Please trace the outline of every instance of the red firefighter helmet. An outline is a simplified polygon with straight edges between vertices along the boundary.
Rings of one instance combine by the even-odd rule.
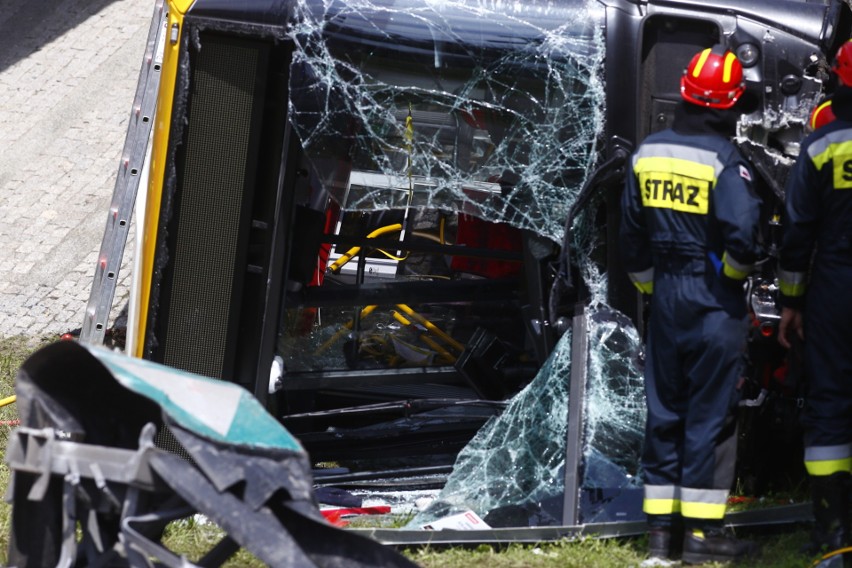
[[[815,107],[812,112],[810,117],[809,124],[812,130],[816,130],[821,127],[826,125],[833,121],[836,117],[832,109],[831,103],[831,99],[828,99]]]
[[[852,86],[852,39],[846,42],[838,49],[832,69],[836,73],[839,78],[841,83],[846,86]]]
[[[731,108],[739,99],[745,90],[745,85],[742,66],[734,53],[718,48],[707,48],[695,55],[684,72],[681,81],[681,94],[683,99],[691,103],[701,106],[722,109]]]

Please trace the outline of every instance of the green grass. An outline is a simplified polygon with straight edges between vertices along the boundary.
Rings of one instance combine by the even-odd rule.
[[[15,394],[14,389],[14,378],[21,364],[43,341],[35,341],[22,337],[0,338],[0,399],[4,399]],[[11,506],[3,499],[0,503],[0,562],[5,564],[6,560],[9,541],[11,514]],[[12,421],[18,419],[17,405],[13,403],[0,407],[0,454],[4,455],[10,433],[15,426],[6,425],[6,421]],[[0,492],[5,495],[11,476],[11,471],[3,459],[0,463]]]
[[[425,568],[452,567],[478,568],[553,567],[567,568],[574,567],[581,568],[637,567],[645,560],[646,539],[642,537],[627,539],[598,539],[588,538],[529,546],[513,545],[498,551],[484,545],[471,550],[456,549],[436,550],[426,549],[406,552],[407,556]],[[762,545],[761,557],[752,562],[746,562],[736,565],[746,567],[800,568],[809,565],[809,559],[801,557],[796,551],[807,540],[804,531],[791,534],[753,537]],[[724,567],[726,563],[713,563],[702,565],[708,568]]]
[[[174,522],[168,525],[163,536],[162,542],[168,549],[185,556],[189,561],[197,561],[208,551],[221,540],[225,533],[214,524],[203,522],[191,518]],[[241,549],[223,565],[229,568],[251,568],[264,566],[265,565],[245,549]]]
[[[647,542],[645,538],[597,539],[586,537],[577,540],[544,543],[537,545],[509,545],[498,549],[489,546],[467,547],[427,547],[402,550],[403,554],[424,568],[534,568],[539,567],[580,568],[639,566],[644,559]],[[802,557],[797,551],[807,540],[807,533],[804,527],[787,527],[784,531],[773,534],[743,534],[760,542],[763,552],[759,559],[739,566],[759,568],[798,568],[810,565],[811,559]],[[172,523],[167,527],[163,541],[168,548],[191,559],[198,559],[224,535],[217,526],[192,519]],[[33,350],[50,340],[34,341],[23,338],[0,339],[0,399],[14,394],[14,378],[20,365]],[[11,506],[0,501],[0,566],[6,561],[11,513]],[[227,563],[229,567],[259,567],[263,565],[247,551],[242,550]],[[0,421],[17,419],[17,406],[13,404],[0,408]],[[0,490],[5,494],[10,478],[9,467],[3,462],[0,466]],[[0,453],[4,453],[9,434],[13,427],[0,425]],[[720,567],[724,564],[707,564],[708,568]],[[365,521],[360,520],[351,526],[362,526]],[[374,526],[382,525],[383,521],[378,520]]]

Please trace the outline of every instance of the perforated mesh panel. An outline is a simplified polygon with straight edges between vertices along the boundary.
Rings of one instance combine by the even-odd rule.
[[[176,196],[180,204],[173,252],[173,271],[163,361],[167,365],[213,377],[222,377],[226,354],[230,318],[236,317],[231,304],[235,281],[235,260],[238,253],[241,212],[243,205],[257,71],[260,54],[257,48],[201,34],[201,50],[193,61],[193,80],[189,102],[184,166]]]

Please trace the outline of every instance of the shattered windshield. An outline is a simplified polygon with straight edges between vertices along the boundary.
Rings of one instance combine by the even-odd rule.
[[[566,214],[596,163],[604,119],[602,9],[596,1],[527,3],[509,7],[497,2],[385,3],[357,0],[344,2],[299,2],[297,22],[290,33],[296,47],[290,68],[290,118],[306,155],[309,179],[305,205],[327,213],[327,232],[380,239],[428,239],[437,244],[496,249],[502,257],[487,260],[458,256],[458,251],[419,255],[382,247],[367,253],[360,266],[341,244],[330,246],[327,268],[310,286],[352,285],[352,278],[442,281],[477,278],[504,279],[521,276],[521,231],[529,231],[554,244],[562,241]],[[287,373],[371,366],[386,367],[451,365],[482,326],[474,322],[501,312],[510,323],[487,325],[502,343],[524,349],[523,328],[518,326],[518,307],[506,290],[477,290],[478,312],[459,314],[460,294],[445,303],[391,305],[392,311],[375,305],[330,307],[307,315],[303,310],[289,310],[284,316],[284,333],[279,350]],[[433,325],[443,331],[444,347],[422,344],[422,325]]]
[[[562,239],[566,214],[596,162],[603,125],[602,34],[603,13],[598,2],[504,4],[499,2],[440,2],[405,5],[356,0],[347,2],[299,2],[300,22],[291,35],[297,47],[291,68],[290,118],[310,162],[310,201],[319,204],[331,199],[344,215],[353,216],[386,212],[386,220],[373,226],[401,226],[412,215],[415,230],[431,210],[451,215],[449,224],[439,223],[442,244],[445,230],[458,238],[468,217],[532,232],[558,244]],[[491,419],[459,456],[452,475],[439,499],[410,523],[417,526],[455,511],[474,510],[496,526],[560,524],[565,480],[569,377],[571,373],[571,335],[568,331],[523,391],[511,399],[501,416]],[[581,263],[596,306],[587,319],[590,350],[583,452],[584,488],[635,486],[644,417],[638,335],[628,319],[604,306],[607,280],[588,263]],[[375,316],[373,305],[359,311],[341,309],[337,317],[326,308],[322,327],[314,325],[311,335],[289,334],[289,341],[308,342],[283,349],[286,369],[345,368],[344,354],[329,347],[355,325],[364,325],[360,338],[377,352],[395,321]],[[394,251],[383,251],[367,265],[374,277],[395,276]],[[580,229],[575,237],[582,256],[594,247],[592,231]],[[408,363],[429,364],[443,354],[423,354],[407,349]],[[441,324],[453,321],[431,307],[429,313]],[[397,317],[393,351],[399,355],[400,327]]]
[[[567,210],[597,157],[598,137],[603,125],[601,9],[597,2],[505,4],[501,2],[446,1],[410,4],[358,0],[343,2],[300,2],[301,22],[291,33],[297,48],[291,70],[291,118],[310,160],[317,183],[345,210],[432,209],[458,212],[528,230],[560,242]]]

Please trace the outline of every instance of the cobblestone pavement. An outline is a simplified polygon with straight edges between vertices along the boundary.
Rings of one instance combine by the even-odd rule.
[[[0,0],[0,205],[0,337],[22,335],[35,338],[81,328],[114,186],[154,5],[149,0]],[[116,311],[126,302],[130,272],[126,253],[116,295]]]

